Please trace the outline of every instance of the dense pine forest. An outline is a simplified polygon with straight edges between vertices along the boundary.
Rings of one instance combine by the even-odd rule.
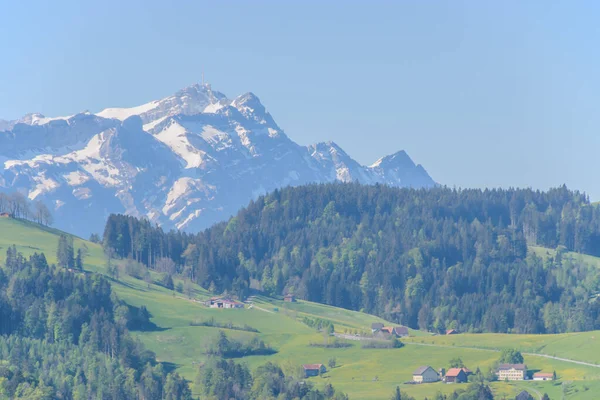
[[[6,266],[0,269],[0,398],[49,400],[54,399],[80,400],[89,399],[170,399],[191,399],[191,393],[187,382],[176,373],[168,373],[140,343],[132,339],[127,329],[148,323],[147,314],[122,303],[111,294],[110,283],[100,275],[86,274],[48,265],[45,256],[36,254],[26,259],[12,247],[7,250]]]
[[[447,328],[476,332],[549,333],[600,329],[600,270],[565,256],[567,250],[600,256],[600,211],[586,196],[563,187],[544,192],[529,190],[457,190],[446,188],[419,190],[349,184],[326,184],[283,189],[259,198],[228,221],[197,234],[166,232],[144,220],[118,215],[109,217],[103,237],[105,250],[114,257],[129,258],[168,275],[181,274],[216,293],[227,291],[243,298],[255,289],[273,295],[292,293],[301,298],[356,310],[363,310],[412,327],[443,332]],[[527,249],[535,245],[555,249],[547,258],[541,259]]]

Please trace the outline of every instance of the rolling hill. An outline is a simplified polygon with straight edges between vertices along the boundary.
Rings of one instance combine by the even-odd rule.
[[[147,347],[156,353],[157,359],[176,369],[185,377],[194,383],[199,365],[206,360],[205,347],[218,335],[219,329],[211,327],[190,326],[190,322],[212,318],[221,323],[232,322],[236,325],[250,325],[260,333],[226,330],[229,337],[244,337],[257,336],[278,350],[275,355],[246,357],[242,360],[254,369],[269,359],[287,367],[304,363],[327,362],[332,356],[336,358],[337,366],[322,377],[312,378],[318,384],[329,382],[355,399],[380,399],[389,397],[397,385],[418,399],[433,397],[436,392],[451,393],[458,386],[445,384],[407,385],[401,384],[411,379],[411,372],[422,364],[429,364],[436,368],[447,367],[450,359],[460,356],[467,366],[484,370],[497,360],[498,354],[494,349],[513,347],[529,353],[538,353],[594,363],[599,363],[594,354],[600,354],[600,331],[554,335],[509,335],[487,334],[446,336],[434,336],[420,331],[411,331],[411,337],[404,340],[405,346],[399,349],[362,349],[356,344],[349,348],[329,349],[310,347],[309,342],[323,342],[323,335],[301,322],[304,317],[325,319],[333,322],[337,331],[368,329],[371,323],[384,320],[367,314],[305,301],[286,303],[275,298],[259,296],[255,298],[253,308],[240,310],[217,310],[208,308],[198,302],[212,295],[198,286],[194,286],[192,300],[154,283],[150,284],[123,274],[118,280],[112,280],[113,291],[130,305],[147,307],[156,326],[154,330],[133,332]],[[526,354],[526,363],[531,370],[557,371],[560,381],[556,383],[546,382],[493,383],[492,388],[497,395],[512,395],[525,388],[534,394],[547,392],[553,400],[565,394],[565,398],[580,399],[593,399],[600,388],[600,368]],[[51,262],[55,262],[55,249],[61,232],[25,221],[10,219],[0,219],[0,258],[10,244],[15,244],[24,255],[43,251]],[[89,254],[85,261],[85,271],[106,274],[106,264],[101,246],[75,238],[75,247],[87,246]],[[156,281],[160,278],[154,273],[153,277]]]

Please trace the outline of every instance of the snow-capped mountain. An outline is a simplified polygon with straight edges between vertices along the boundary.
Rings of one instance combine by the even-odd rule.
[[[83,235],[101,231],[108,213],[126,213],[137,216],[143,216],[167,229],[199,230],[228,217],[257,196],[280,187],[316,182],[355,181],[368,184],[383,183],[394,186],[429,187],[436,185],[422,166],[416,165],[404,151],[384,157],[369,167],[360,165],[333,142],[320,143],[306,147],[298,145],[287,137],[255,95],[249,92],[232,100],[207,85],[192,85],[167,98],[131,108],[107,108],[95,114],[85,112],[66,117],[48,118],[40,114],[30,114],[16,121],[0,121],[0,192],[22,191],[31,199],[42,200],[54,210],[56,226]]]

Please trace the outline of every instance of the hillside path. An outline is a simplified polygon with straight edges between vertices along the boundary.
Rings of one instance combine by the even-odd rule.
[[[582,361],[575,360],[558,357],[545,354],[535,353],[528,353],[524,352],[521,354],[528,356],[536,356],[571,363],[587,366],[598,368],[600,368],[600,364],[595,364]],[[471,350],[475,350],[496,352],[500,352],[500,350],[473,347],[459,346],[440,345],[423,343],[408,342],[404,341],[403,344],[408,345],[414,345],[435,347],[452,348],[463,348]]]

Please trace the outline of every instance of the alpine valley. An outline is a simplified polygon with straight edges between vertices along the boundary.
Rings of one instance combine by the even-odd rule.
[[[66,117],[48,118],[40,114],[29,114],[16,121],[0,121],[0,192],[20,191],[32,200],[40,200],[53,210],[57,227],[82,236],[101,230],[109,213],[122,213],[145,218],[167,229],[174,228],[190,231],[202,229],[229,217],[250,200],[277,188],[307,184],[339,181],[407,187],[431,187],[437,185],[421,165],[416,165],[404,151],[384,157],[370,166],[361,166],[332,141],[306,146],[297,145],[286,135],[254,94],[247,93],[231,100],[207,84],[197,84],[184,89],[169,97],[132,108],[107,108],[95,114],[86,112]]]

